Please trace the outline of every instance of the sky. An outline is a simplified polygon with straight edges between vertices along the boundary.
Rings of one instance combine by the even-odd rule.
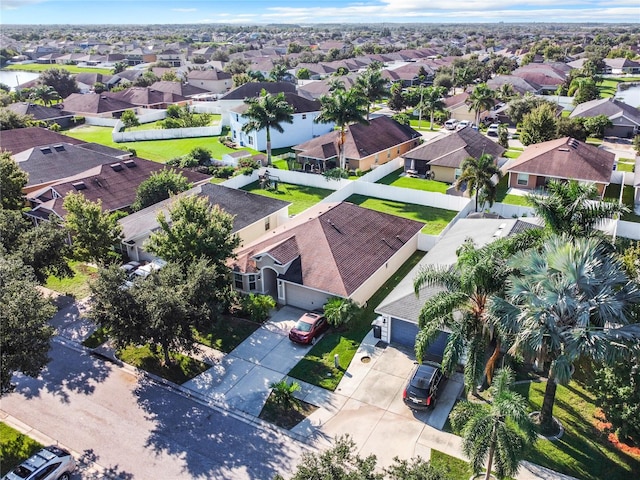
[[[524,22],[555,23],[640,23],[640,0],[353,0],[169,0],[0,0],[0,24],[61,24],[261,24],[368,23],[520,23]]]

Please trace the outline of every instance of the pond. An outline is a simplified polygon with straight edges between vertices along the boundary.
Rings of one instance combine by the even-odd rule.
[[[637,84],[625,90],[618,90],[615,96],[616,99],[623,101],[623,102],[636,108],[640,106],[640,84]]]
[[[13,89],[16,86],[36,79],[39,77],[39,73],[35,72],[31,72],[12,70],[0,70],[0,83],[7,85]]]

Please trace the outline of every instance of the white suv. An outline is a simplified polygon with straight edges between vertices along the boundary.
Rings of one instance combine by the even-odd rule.
[[[67,451],[55,446],[50,446],[41,450],[37,453],[6,474],[2,480],[69,480],[71,473],[76,469],[76,462],[72,455]]]
[[[448,119],[444,124],[445,128],[448,130],[454,130],[458,122],[456,119]]]

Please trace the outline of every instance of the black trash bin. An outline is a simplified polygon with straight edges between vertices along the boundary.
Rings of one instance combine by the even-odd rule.
[[[381,339],[381,326],[379,325],[374,325],[373,328],[373,332],[374,338]]]

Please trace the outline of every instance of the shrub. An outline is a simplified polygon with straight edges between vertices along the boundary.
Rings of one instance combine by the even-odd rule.
[[[197,160],[199,165],[204,165],[210,162],[211,158],[211,152],[207,148],[201,147],[196,147],[192,149],[189,155],[193,158]]]
[[[190,155],[186,155],[181,158],[180,165],[180,167],[185,168],[190,168],[198,166],[199,164],[198,160]]]
[[[284,378],[282,381],[270,383],[270,386],[275,403],[286,409],[290,409],[298,402],[294,395],[294,393],[300,389],[300,385],[296,382],[289,384]]]
[[[238,164],[239,168],[250,168],[252,171],[258,169],[261,165],[255,160],[253,158],[247,157],[248,158],[243,158],[238,161]]]
[[[173,167],[180,167],[182,163],[182,158],[184,157],[174,157],[166,162],[165,164],[168,166]]]
[[[330,324],[336,327],[350,322],[361,316],[362,310],[353,300],[339,297],[331,297],[323,307],[325,316]]]
[[[269,312],[272,309],[277,305],[275,301],[270,295],[254,294],[250,294],[242,298],[242,311],[247,314],[252,321],[258,322],[262,322],[268,318]]]
[[[241,168],[235,171],[234,175],[244,175],[249,176],[253,173],[254,169],[250,167],[244,167],[246,168]]]
[[[209,170],[210,174],[217,178],[229,178],[234,175],[235,169],[233,166],[220,166],[218,167],[211,167]]]

